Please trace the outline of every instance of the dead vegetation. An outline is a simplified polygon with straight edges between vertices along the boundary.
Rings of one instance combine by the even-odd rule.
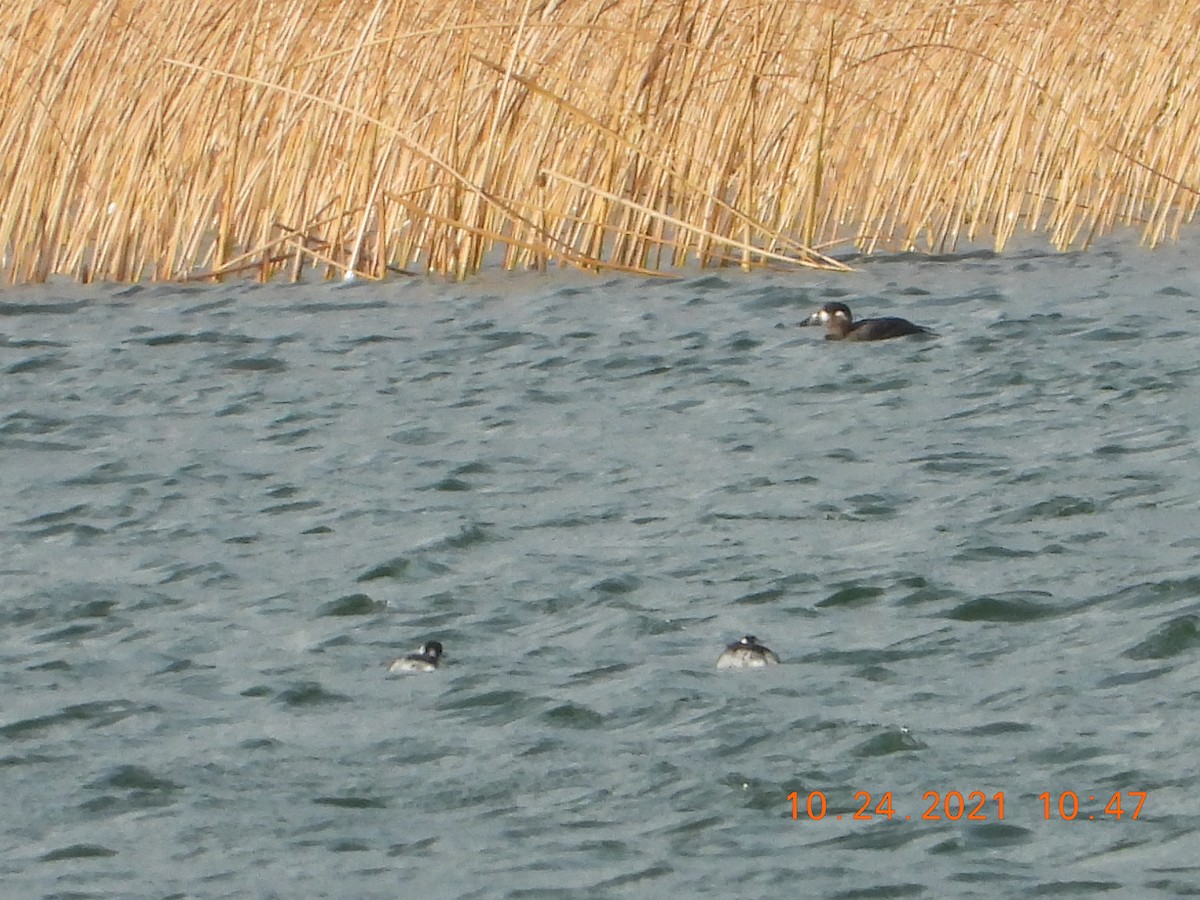
[[[1079,247],[1119,225],[1136,225],[1151,246],[1173,235],[1196,212],[1200,129],[1200,16],[1185,0],[750,0],[679,0],[530,0],[490,2],[410,0],[144,0],[1,0],[0,79],[5,114],[0,120],[0,260],[11,283],[64,275],[85,281],[218,277],[237,273],[383,276],[399,269],[465,276],[488,263],[657,272],[682,264],[840,266],[828,253],[837,248],[948,250],[963,238],[1003,245],[1020,229],[1044,233],[1056,247]]]

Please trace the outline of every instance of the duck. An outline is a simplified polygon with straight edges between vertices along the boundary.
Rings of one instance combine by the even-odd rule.
[[[738,668],[755,668],[780,663],[779,656],[767,647],[759,643],[755,635],[747,635],[727,645],[718,658],[716,665],[717,669]]]
[[[423,643],[417,652],[396,658],[388,667],[388,673],[401,673],[405,674],[435,671],[439,666],[444,647],[439,641],[434,640]]]
[[[825,325],[826,331],[825,340],[876,341],[917,334],[935,334],[931,330],[902,318],[892,316],[868,318],[855,322],[849,306],[836,302],[829,302],[822,305],[816,312],[800,323],[801,326]]]

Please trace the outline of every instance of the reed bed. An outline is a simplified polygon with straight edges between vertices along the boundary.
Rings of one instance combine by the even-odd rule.
[[[488,263],[655,272],[687,264],[839,266],[834,250],[951,250],[963,239],[1003,247],[1020,229],[1042,233],[1057,247],[1083,246],[1118,225],[1136,225],[1149,245],[1171,237],[1195,214],[1200,183],[1200,9],[1187,0],[600,0],[103,0],[0,0],[0,86],[5,114],[0,120],[0,254],[8,281],[215,278],[237,273],[381,277],[396,269],[466,276]]]

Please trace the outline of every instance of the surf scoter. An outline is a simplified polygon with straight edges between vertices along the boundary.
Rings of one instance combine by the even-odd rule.
[[[916,334],[934,334],[931,330],[902,318],[890,316],[863,319],[855,323],[850,309],[844,303],[830,302],[825,304],[808,318],[801,322],[800,326],[825,325],[827,340],[875,341]]]

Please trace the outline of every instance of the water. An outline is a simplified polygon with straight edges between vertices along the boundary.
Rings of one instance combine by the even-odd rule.
[[[674,280],[493,273],[461,286],[417,278],[380,285],[17,288],[0,295],[0,529],[0,782],[8,812],[0,825],[0,877],[11,897],[528,897],[761,896],[881,897],[1176,896],[1200,893],[1195,755],[1200,645],[1199,285],[1192,242],[1148,253],[1124,238],[1083,254],[1024,253],[863,259],[854,275],[696,273]],[[938,339],[831,345],[793,324],[828,298],[934,326]],[[753,632],[785,661],[761,671],[716,672],[722,644]],[[432,637],[446,644],[446,666],[432,675],[387,678],[385,663]],[[1125,812],[1119,820],[1102,812],[1117,793]]]

